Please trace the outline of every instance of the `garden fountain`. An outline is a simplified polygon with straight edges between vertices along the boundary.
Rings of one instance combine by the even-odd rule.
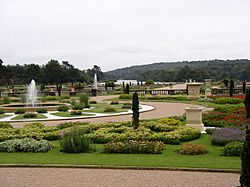
[[[37,93],[36,84],[34,80],[32,79],[30,84],[29,85],[27,90],[26,101],[28,106],[32,105],[30,106],[34,107],[36,102],[37,102]]]
[[[95,73],[94,78],[94,82],[91,90],[92,96],[96,96],[97,95],[98,85],[97,80],[97,76]]]

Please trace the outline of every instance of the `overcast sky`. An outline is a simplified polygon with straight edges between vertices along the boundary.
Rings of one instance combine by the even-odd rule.
[[[33,63],[44,64],[53,58],[60,61],[67,60],[76,67],[82,69],[92,68],[95,63],[105,71],[128,66],[158,62],[164,62],[190,60],[250,58],[250,0],[0,0],[0,58],[7,64],[17,64]]]

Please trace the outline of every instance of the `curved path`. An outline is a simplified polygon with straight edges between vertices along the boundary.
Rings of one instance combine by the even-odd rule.
[[[140,119],[154,119],[173,116],[179,116],[185,113],[185,107],[196,106],[194,105],[183,103],[177,103],[157,102],[141,102],[141,104],[149,105],[155,107],[155,110],[150,111],[141,113],[140,115]],[[63,120],[53,121],[43,121],[44,124],[50,126],[54,126],[60,123],[65,122],[74,122],[78,121],[83,122],[93,122],[97,123],[106,122],[114,122],[127,121],[131,120],[132,115],[130,114],[126,114],[128,115],[112,116],[98,117],[94,118],[76,119]],[[91,100],[95,100],[98,102],[100,102],[106,99],[110,99],[118,96],[98,96],[96,97],[91,97]],[[21,127],[30,122],[13,122],[11,123],[13,127]]]
[[[239,174],[233,173],[200,172],[180,171],[152,170],[139,170],[105,169],[95,169],[73,168],[0,168],[0,181],[1,187],[34,187],[32,186],[41,187],[39,186],[58,187],[97,187],[101,186],[104,187],[162,187],[234,187],[239,185]]]

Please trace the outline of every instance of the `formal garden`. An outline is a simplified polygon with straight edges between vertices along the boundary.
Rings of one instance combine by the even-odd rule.
[[[0,109],[2,120],[11,115],[15,116],[10,120],[45,119],[50,115],[58,117],[75,118],[89,116],[96,117],[100,114],[121,114],[130,112],[132,115],[132,121],[101,123],[77,122],[64,122],[62,119],[60,124],[51,126],[45,126],[42,122],[27,123],[23,128],[13,128],[9,122],[0,122],[0,164],[41,164],[64,165],[92,165],[115,166],[125,166],[181,168],[199,168],[222,169],[238,171],[245,167],[241,163],[241,155],[243,160],[247,155],[246,133],[245,126],[250,123],[249,116],[249,100],[250,90],[246,94],[228,95],[213,95],[194,98],[184,94],[166,95],[161,95],[143,94],[138,96],[137,91],[133,94],[125,93],[104,102],[98,102],[89,98],[89,94],[83,93],[73,96],[43,96],[38,98],[39,103],[56,103],[56,106],[52,110],[48,107],[37,107],[30,111],[30,108],[15,108],[12,113],[5,108]],[[202,116],[205,128],[205,132],[201,132],[200,130],[193,127],[186,126],[186,116],[175,116],[167,118],[144,120],[139,119],[139,110],[143,108],[138,101],[173,102],[177,102],[190,103],[202,106],[212,107],[213,111],[204,112]],[[20,103],[23,103],[22,97],[5,97],[0,98],[2,103],[16,106]]]

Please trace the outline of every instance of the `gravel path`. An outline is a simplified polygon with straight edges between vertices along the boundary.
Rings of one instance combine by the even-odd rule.
[[[239,183],[239,174],[231,173],[200,172],[178,171],[141,170],[101,169],[57,168],[0,168],[0,187],[38,187],[43,186],[50,187],[76,187],[78,186],[91,187],[99,186],[104,187],[145,187],[177,187],[236,187]]]
[[[155,110],[147,112],[141,113],[140,115],[140,119],[154,119],[173,116],[177,116],[181,115],[185,113],[185,107],[195,106],[194,105],[182,103],[176,103],[156,102],[141,102],[141,104],[149,105],[155,107]],[[80,121],[81,122],[92,122],[96,123],[109,122],[114,122],[127,121],[131,120],[132,115],[128,113],[128,115],[115,116],[103,117],[92,118],[84,119],[77,119],[63,120],[63,122],[69,121],[72,122]],[[91,100],[95,100],[99,102],[103,101],[103,100],[112,98],[118,96],[97,96],[99,97],[91,98]],[[44,124],[50,126],[54,126],[60,123],[62,123],[62,120],[58,121],[43,121]],[[13,122],[11,123],[13,127],[22,127],[29,122]]]

